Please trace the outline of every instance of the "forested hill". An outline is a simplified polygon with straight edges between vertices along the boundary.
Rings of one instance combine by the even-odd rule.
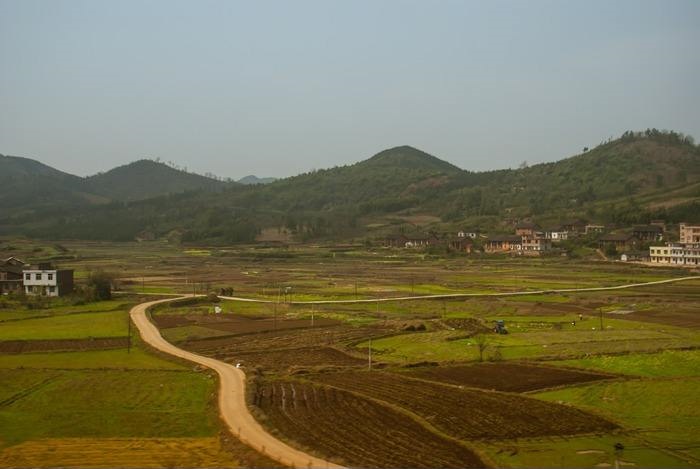
[[[345,239],[353,237],[376,236],[403,228],[407,224],[431,224],[420,228],[450,229],[462,226],[479,226],[485,229],[504,229],[504,221],[528,218],[545,223],[552,223],[575,216],[605,223],[641,223],[653,218],[665,218],[669,221],[700,221],[700,148],[689,138],[677,133],[649,130],[645,132],[627,132],[621,137],[564,160],[514,169],[483,172],[466,171],[412,147],[403,146],[386,150],[360,163],[312,172],[262,185],[225,185],[215,194],[205,191],[165,196],[128,203],[122,202],[96,206],[68,207],[40,217],[5,217],[0,223],[4,232],[21,232],[29,235],[94,239],[131,239],[144,232],[157,237],[169,236],[185,241],[230,243],[254,241],[264,229],[290,232],[298,239]],[[116,192],[101,192],[115,197]]]
[[[33,159],[0,155],[0,206],[3,210],[2,216],[27,220],[35,219],[40,221],[58,211],[67,210],[88,210],[91,206],[106,204],[117,201],[132,201],[172,194],[177,194],[189,191],[213,191],[236,184],[187,172],[157,161],[141,160],[86,178],[76,176],[53,168]]]
[[[150,160],[142,159],[87,178],[86,182],[90,192],[116,200],[127,201],[141,200],[168,194],[174,194],[188,191],[205,190],[218,190],[225,186],[225,182],[173,168],[163,163]]]
[[[106,201],[102,198],[87,192],[83,178],[63,172],[32,159],[19,157],[0,155],[0,212],[6,216],[11,214],[42,213],[44,209],[49,211],[57,206],[68,207],[74,207]]]

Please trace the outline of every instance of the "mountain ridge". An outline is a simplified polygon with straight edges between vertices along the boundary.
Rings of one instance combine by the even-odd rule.
[[[24,232],[38,237],[57,232],[66,237],[93,239],[133,239],[136,233],[146,230],[158,237],[180,232],[183,241],[224,243],[251,242],[264,229],[285,229],[301,240],[379,235],[406,223],[443,229],[455,226],[478,226],[502,230],[507,220],[535,219],[547,224],[575,216],[610,223],[640,223],[654,217],[672,220],[700,218],[700,149],[691,139],[673,132],[627,132],[586,152],[557,161],[520,168],[478,172],[466,171],[420,150],[407,146],[390,148],[355,164],[313,171],[265,184],[226,184],[214,193],[204,190],[163,194],[157,197],[118,204],[59,206],[50,213],[38,212],[32,217],[0,219],[5,232]]]

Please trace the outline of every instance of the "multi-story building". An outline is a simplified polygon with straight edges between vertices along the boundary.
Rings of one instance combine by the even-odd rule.
[[[663,246],[654,246],[650,247],[650,259],[652,263],[663,264],[694,266],[700,266],[700,244],[690,244],[668,243]]]
[[[522,236],[522,251],[533,251],[540,252],[550,250],[552,247],[552,240],[544,237],[534,236]]]
[[[24,290],[27,295],[61,296],[67,294],[73,291],[73,269],[57,269],[53,265],[46,263],[42,263],[22,270]]]
[[[604,225],[594,224],[587,224],[584,229],[584,233],[587,234],[598,233],[602,233],[606,230]]]
[[[522,237],[517,235],[502,235],[500,236],[493,236],[488,239],[484,246],[485,252],[497,252],[522,251]]]
[[[691,225],[687,223],[680,223],[680,243],[693,244],[700,244],[700,225]]]
[[[635,226],[633,229],[633,234],[638,240],[645,241],[659,241],[663,240],[663,227],[656,225],[644,225],[640,226]]]

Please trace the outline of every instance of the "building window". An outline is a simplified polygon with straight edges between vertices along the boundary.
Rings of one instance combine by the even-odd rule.
[[[31,275],[32,274],[29,273],[25,274],[25,280],[31,280]]]
[[[54,286],[50,286],[49,288],[49,292],[51,293],[55,293],[55,291],[56,287]]]
[[[54,274],[50,273],[46,275],[48,276],[47,277],[49,281],[53,280],[53,275]]]
[[[37,280],[41,280],[42,278],[42,274],[40,273],[36,273],[35,275],[35,279]]]

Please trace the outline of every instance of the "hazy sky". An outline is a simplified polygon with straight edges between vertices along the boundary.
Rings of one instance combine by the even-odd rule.
[[[700,137],[700,1],[431,1],[187,1],[0,1],[0,153],[31,157],[74,174],[87,175],[144,157],[160,157],[201,173],[208,171],[236,178],[252,173],[263,176],[281,176],[360,161],[387,147],[410,144],[472,171],[561,159],[628,129],[667,128]]]

